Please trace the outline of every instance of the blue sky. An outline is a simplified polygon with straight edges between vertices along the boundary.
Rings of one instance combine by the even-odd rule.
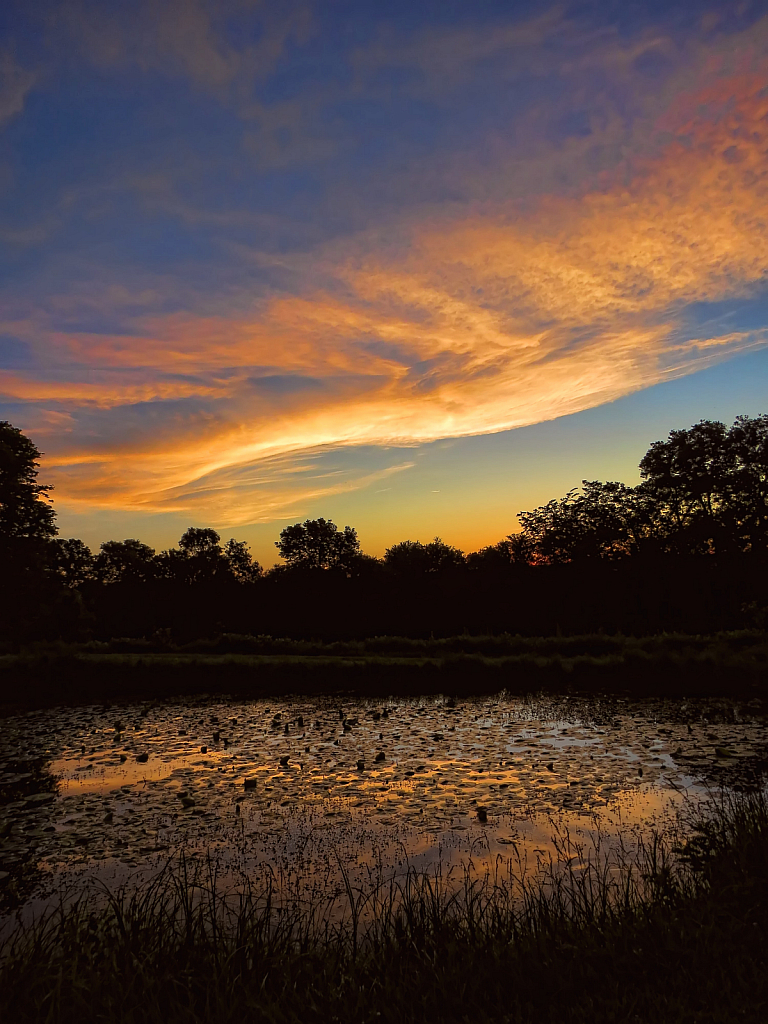
[[[54,483],[61,532],[97,545],[110,537],[137,536],[162,548],[192,523],[248,539],[263,562],[273,560],[273,541],[285,523],[322,514],[355,526],[372,554],[406,537],[439,535],[467,549],[492,542],[515,528],[515,512],[563,493],[583,477],[631,479],[650,442],[700,418],[766,412],[767,363],[768,19],[760,4],[261,3],[250,1],[69,2],[4,5],[0,18],[0,414],[29,433],[45,453],[44,477]]]

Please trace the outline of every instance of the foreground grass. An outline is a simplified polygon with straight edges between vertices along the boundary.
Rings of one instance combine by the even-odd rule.
[[[126,640],[78,645],[40,645],[21,652],[0,653],[0,706],[16,706],[22,696],[26,703],[49,703],[204,693],[226,693],[258,696],[346,691],[368,696],[418,694],[559,691],[621,691],[632,695],[768,697],[768,638],[764,632],[747,631],[704,637],[673,634],[641,638],[610,636],[527,638],[508,635],[488,637],[465,636],[433,640],[386,637],[326,644],[258,637],[228,635],[179,647],[159,641]]]
[[[323,903],[276,902],[275,893],[246,891],[228,902],[218,891],[214,877],[191,877],[184,864],[138,891],[103,898],[85,897],[18,933],[5,945],[0,973],[0,1019],[17,1022],[280,1022],[559,1022],[700,1022],[765,1021],[768,1017],[768,807],[764,797],[754,794],[711,807],[680,854],[655,840],[613,875],[596,860],[587,870],[553,871],[535,882],[471,881],[453,889],[434,876],[414,875],[358,893],[348,889],[345,917],[332,919]]]

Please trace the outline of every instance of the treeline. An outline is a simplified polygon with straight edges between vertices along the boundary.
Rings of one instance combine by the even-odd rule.
[[[107,541],[95,555],[81,540],[58,538],[49,487],[37,482],[40,453],[30,440],[8,423],[0,423],[0,555],[3,571],[0,635],[9,640],[167,637],[179,643],[229,632],[330,640],[378,635],[445,636],[461,633],[546,635],[603,631],[645,634],[666,631],[704,632],[765,625],[768,602],[768,416],[738,417],[732,426],[705,420],[652,445],[640,463],[641,484],[634,487],[616,482],[584,481],[581,487],[536,509],[518,514],[521,529],[491,546],[466,554],[436,538],[430,544],[407,540],[389,547],[381,560],[362,553],[355,529],[318,518],[284,528],[276,544],[283,563],[264,572],[241,540],[223,541],[214,529],[190,527],[174,549],[158,552],[137,540]]]

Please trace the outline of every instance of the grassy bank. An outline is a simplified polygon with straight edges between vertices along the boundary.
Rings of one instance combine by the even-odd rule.
[[[768,807],[763,797],[751,796],[708,809],[680,857],[659,841],[650,843],[616,875],[599,868],[554,872],[535,882],[471,882],[453,890],[430,876],[412,875],[364,893],[347,892],[345,920],[330,925],[326,905],[278,901],[252,891],[227,904],[209,877],[192,878],[178,867],[135,893],[116,893],[106,905],[88,897],[20,932],[4,947],[0,979],[0,1019],[18,1022],[234,1022],[467,1022],[700,1022],[763,1021],[768,1018]]]
[[[227,693],[256,696],[344,691],[373,696],[405,694],[561,691],[613,691],[638,695],[755,697],[768,694],[768,640],[765,633],[749,631],[704,637],[673,635],[639,638],[608,636],[529,638],[509,636],[465,637],[431,640],[384,637],[349,643],[322,644],[265,637],[228,636],[178,647],[166,642],[129,640],[77,645],[51,645],[0,654],[0,704],[49,703],[204,693]]]

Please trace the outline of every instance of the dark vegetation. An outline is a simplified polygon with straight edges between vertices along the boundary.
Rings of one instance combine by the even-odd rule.
[[[533,511],[518,513],[522,529],[494,545],[467,555],[436,538],[429,544],[408,540],[390,547],[381,560],[362,554],[355,530],[319,518],[285,528],[276,545],[284,563],[264,572],[240,540],[223,541],[214,529],[189,527],[175,548],[158,553],[138,540],[108,541],[95,556],[79,539],[59,539],[48,487],[37,483],[40,453],[29,439],[8,423],[0,423],[0,643],[3,690],[16,678],[36,679],[39,692],[78,679],[89,693],[88,677],[107,673],[115,683],[140,669],[147,684],[185,674],[191,688],[215,687],[213,658],[233,686],[248,674],[252,689],[346,687],[351,660],[358,659],[371,686],[438,688],[473,679],[476,687],[557,685],[591,675],[609,686],[641,677],[680,692],[713,692],[729,677],[748,688],[764,679],[766,658],[760,635],[768,620],[768,415],[738,418],[731,426],[705,420],[653,444],[640,463],[642,481],[638,486],[592,481]],[[735,634],[702,642],[668,636],[655,644],[649,639],[662,634],[717,635]],[[555,637],[543,649],[540,637]],[[625,637],[649,638],[646,645]]]
[[[765,581],[768,564],[768,416],[738,418],[731,427],[707,420],[653,444],[639,465],[643,481],[638,487],[592,481],[533,511],[519,513],[522,531],[468,556],[436,538],[433,542],[404,541],[389,548],[382,560],[361,554],[355,530],[320,519],[286,527],[276,545],[285,564],[264,573],[243,543],[232,539],[223,545],[215,530],[190,527],[175,548],[159,553],[137,540],[107,541],[95,557],[79,539],[58,539],[49,488],[36,482],[40,454],[30,440],[7,423],[0,424],[0,552],[4,576],[2,634],[12,640],[170,636],[183,642],[226,632],[334,640],[389,634],[416,637],[508,632],[525,635],[580,634],[599,631],[645,635],[662,631],[702,632],[764,625],[768,603]]]
[[[393,1022],[590,1022],[761,1022],[768,1018],[768,808],[760,793],[709,806],[680,849],[654,837],[612,874],[599,856],[583,871],[566,859],[574,851],[565,844],[566,869],[550,868],[541,879],[509,874],[479,879],[468,875],[459,887],[438,875],[410,873],[398,879],[377,879],[366,892],[348,889],[308,903],[273,889],[255,891],[246,881],[227,900],[211,864],[195,869],[182,861],[139,890],[83,895],[7,939],[0,958],[0,1018],[16,1022],[197,1022]]]
[[[236,694],[252,697],[344,691],[366,696],[450,693],[456,694],[602,691],[647,696],[764,698],[768,690],[768,641],[763,631],[745,631],[700,637],[673,634],[638,638],[602,635],[554,638],[528,638],[505,635],[426,640],[391,637],[329,643],[230,635],[178,645],[168,641],[125,639],[76,645],[38,644],[20,653],[0,654],[0,705],[6,714],[22,703],[93,702],[109,697],[167,697],[183,694]]]

